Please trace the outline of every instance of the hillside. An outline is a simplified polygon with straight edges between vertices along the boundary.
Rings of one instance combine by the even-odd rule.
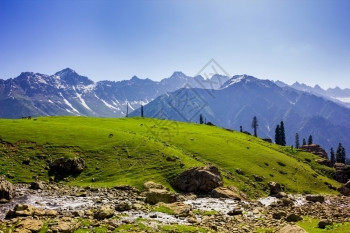
[[[47,168],[50,161],[62,157],[80,157],[85,160],[86,168],[79,176],[69,179],[68,184],[87,186],[99,186],[134,185],[140,188],[145,181],[152,180],[162,183],[171,188],[170,182],[177,174],[190,167],[211,163],[219,167],[225,178],[225,185],[234,185],[248,194],[252,197],[267,195],[267,182],[274,181],[284,184],[287,192],[314,193],[326,193],[335,192],[328,188],[327,183],[338,186],[336,182],[321,174],[331,174],[334,170],[318,165],[314,160],[318,157],[308,153],[292,150],[288,147],[280,147],[242,133],[228,131],[217,127],[163,120],[142,118],[126,118],[116,119],[73,117],[41,117],[35,120],[20,120],[0,119],[0,134],[2,146],[0,150],[0,174],[5,174],[16,182],[30,182],[35,175],[44,181],[49,179]],[[262,182],[255,181],[254,175],[262,177]],[[235,169],[241,169],[244,175],[237,174]]]
[[[348,136],[350,133],[350,109],[326,99],[307,93],[290,88],[281,88],[274,83],[268,80],[261,80],[251,76],[245,75],[235,76],[224,84],[220,89],[210,91],[197,88],[184,88],[168,94],[159,97],[144,107],[144,113],[146,117],[152,117],[191,122],[198,122],[200,113],[209,121],[221,127],[238,130],[242,125],[244,130],[252,132],[251,123],[254,116],[257,116],[259,124],[258,135],[263,138],[268,137],[274,139],[276,125],[282,120],[285,124],[287,145],[294,145],[295,139],[295,134],[299,133],[300,141],[312,134],[315,143],[320,144],[327,152],[331,147],[336,148],[340,141],[348,151],[350,144],[350,139]],[[130,115],[135,116],[140,116],[140,109],[137,109]]]

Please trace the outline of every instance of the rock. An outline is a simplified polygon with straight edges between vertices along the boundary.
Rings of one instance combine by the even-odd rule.
[[[211,197],[216,198],[230,198],[236,200],[241,200],[240,196],[229,189],[227,188],[221,187],[217,187],[211,191]]]
[[[114,211],[109,205],[105,205],[103,206],[94,214],[94,218],[99,219],[97,220],[101,220],[112,217],[114,215]]]
[[[132,206],[130,202],[128,201],[124,201],[117,203],[115,206],[115,210],[120,211],[126,211],[131,210]]]
[[[276,197],[279,198],[286,198],[289,196],[284,192],[280,192],[276,194]]]
[[[325,200],[324,196],[320,195],[307,195],[306,198],[307,201],[314,202],[318,202],[323,203]]]
[[[281,219],[281,218],[286,216],[286,213],[284,211],[281,211],[273,213],[273,215],[272,215],[274,219]]]
[[[268,184],[270,190],[270,194],[271,196],[276,195],[280,192],[281,192],[281,188],[280,184],[272,181],[271,180]]]
[[[304,229],[296,225],[287,225],[283,227],[277,231],[275,232],[278,233],[307,233]]]
[[[229,216],[242,215],[243,211],[243,210],[239,208],[236,208],[232,210],[227,213]]]
[[[146,190],[155,189],[166,189],[163,185],[156,183],[152,181],[147,181],[149,182],[145,182],[143,185]]]
[[[241,169],[237,168],[236,171],[237,174],[244,175],[244,173]]]
[[[259,175],[254,175],[254,177],[255,181],[260,182],[264,181],[263,180],[263,177],[257,176]]]
[[[263,138],[262,140],[269,143],[272,143],[272,139],[270,138]]]
[[[197,222],[197,221],[196,217],[192,216],[190,217],[189,218],[188,216],[187,221],[192,224],[196,224]]]
[[[68,220],[67,218],[67,221],[60,220],[54,225],[50,227],[51,231],[54,233],[72,233],[79,228],[80,225],[78,221],[74,219],[73,219]]]
[[[155,204],[159,202],[170,203],[176,202],[176,195],[164,189],[151,189],[147,192],[146,193],[146,202],[151,204]]]
[[[63,178],[70,175],[75,175],[81,173],[85,167],[85,164],[82,158],[59,158],[50,164],[50,168],[49,173],[52,174],[56,174],[55,178],[60,177],[58,178]]]
[[[342,163],[335,163],[334,168],[335,166],[336,171],[335,176],[335,180],[339,181],[337,182],[346,183],[350,178],[350,166]]]
[[[321,165],[324,165],[330,167],[332,167],[332,162],[330,160],[326,159],[318,159],[315,161]]]
[[[84,215],[84,211],[82,210],[76,210],[72,212],[73,216],[78,217],[83,217]]]
[[[338,188],[338,191],[345,196],[350,196],[350,179],[346,184]]]
[[[44,189],[44,186],[42,182],[40,181],[35,181],[33,182],[32,182],[29,188],[32,189],[36,190],[41,189],[41,190]]]
[[[333,225],[333,222],[331,220],[325,219],[321,219],[323,220],[320,220],[318,224],[318,228],[323,229],[327,228],[326,227],[326,226],[331,225]]]
[[[45,214],[45,210],[41,209],[35,209],[34,212],[34,216],[44,216]]]
[[[312,145],[303,145],[299,148],[300,150],[312,153],[326,159],[328,159],[328,156],[325,150],[319,145],[315,144],[310,144]]]
[[[304,219],[300,216],[293,213],[291,214],[289,214],[286,219],[286,221],[291,222],[297,222],[302,220]]]
[[[22,221],[17,225],[16,230],[16,232],[20,231],[26,229],[24,230],[29,230],[29,232],[39,232],[43,226],[43,222],[40,220],[36,220],[26,219]]]
[[[59,214],[58,213],[56,210],[46,210],[45,213],[46,216],[55,217]]]
[[[174,212],[175,216],[180,217],[188,217],[192,208],[190,205],[182,203],[183,202],[174,202],[176,203],[166,204],[164,205],[169,208]]]
[[[214,166],[209,165],[205,167],[196,167],[185,171],[176,177],[173,184],[175,188],[181,191],[187,192],[202,193],[207,193],[216,188],[223,185],[223,182],[219,170]]]
[[[282,206],[290,206],[294,204],[294,203],[291,199],[284,197],[286,198],[282,198],[278,201],[281,202]]]
[[[3,199],[10,200],[14,197],[15,193],[15,189],[13,185],[8,181],[6,180],[4,176],[0,176],[0,199]]]
[[[32,216],[34,213],[35,208],[32,206],[25,204],[17,204],[14,209],[14,212],[15,216]]]

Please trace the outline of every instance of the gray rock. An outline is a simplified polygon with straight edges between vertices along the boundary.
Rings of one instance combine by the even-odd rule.
[[[331,220],[325,219],[321,219],[323,220],[320,220],[318,224],[318,228],[323,229],[327,228],[326,227],[326,226],[331,225],[333,225],[333,222]]]
[[[307,195],[306,198],[306,200],[312,202],[316,202],[323,203],[325,201],[325,197],[321,195]]]
[[[291,214],[289,214],[286,219],[286,221],[291,222],[297,222],[302,220],[304,219],[300,216],[293,213]]]
[[[280,192],[282,191],[281,188],[280,184],[272,181],[271,180],[268,184],[270,191],[270,195],[276,195]]]
[[[11,200],[14,196],[15,194],[15,190],[14,186],[10,182],[6,180],[4,176],[0,176],[0,200],[3,199],[7,200]]]

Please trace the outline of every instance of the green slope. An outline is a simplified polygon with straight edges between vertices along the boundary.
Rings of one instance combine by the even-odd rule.
[[[152,180],[162,183],[171,188],[170,183],[175,176],[184,170],[194,166],[199,166],[210,163],[219,167],[225,179],[225,185],[234,185],[253,197],[260,196],[267,193],[267,182],[274,181],[284,184],[287,192],[314,193],[333,193],[326,184],[338,185],[338,183],[321,174],[332,174],[333,170],[316,164],[314,160],[318,157],[311,154],[297,151],[267,143],[257,138],[237,132],[231,132],[217,127],[146,118],[120,118],[116,119],[104,118],[64,117],[41,117],[36,120],[16,120],[0,119],[0,137],[3,141],[0,150],[0,174],[6,174],[14,181],[30,182],[33,176],[37,176],[41,179],[48,180],[47,167],[49,162],[56,158],[80,156],[85,160],[87,167],[79,176],[70,179],[68,183],[76,185],[108,186],[123,185],[134,185],[141,188],[144,181]],[[262,177],[264,181],[258,182],[254,179],[254,175]],[[237,167],[243,171],[243,176],[236,173]],[[21,164],[29,157],[30,165]],[[96,182],[90,182],[93,177]]]

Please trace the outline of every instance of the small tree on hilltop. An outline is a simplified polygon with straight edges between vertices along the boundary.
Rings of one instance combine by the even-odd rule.
[[[330,156],[331,164],[334,165],[335,163],[335,156],[333,147],[331,147],[330,152]]]
[[[299,135],[300,134],[296,133],[295,138],[295,147],[298,149],[300,145],[299,142]]]
[[[302,145],[306,145],[306,141],[304,137],[303,139],[303,141]]]
[[[242,126],[240,126],[240,132],[243,132]]]
[[[285,122],[281,121],[280,126],[280,145],[285,146],[286,144],[285,134],[284,123]]]
[[[254,116],[252,122],[252,127],[254,130],[254,136],[257,137],[257,129],[259,125],[258,126],[258,121],[256,116]]]
[[[144,109],[142,103],[141,105],[141,116],[143,119],[144,115]]]
[[[343,144],[339,143],[338,146],[336,153],[335,159],[337,163],[345,163],[346,156],[345,154],[345,150],[342,145]]]
[[[309,135],[308,140],[308,145],[309,145],[313,144],[313,140],[312,135]]]
[[[199,123],[202,124],[204,123],[202,114],[200,114],[199,119]]]
[[[280,135],[281,131],[280,133],[280,127],[281,126],[277,125],[275,131],[275,144],[276,144],[280,145],[281,141]]]

